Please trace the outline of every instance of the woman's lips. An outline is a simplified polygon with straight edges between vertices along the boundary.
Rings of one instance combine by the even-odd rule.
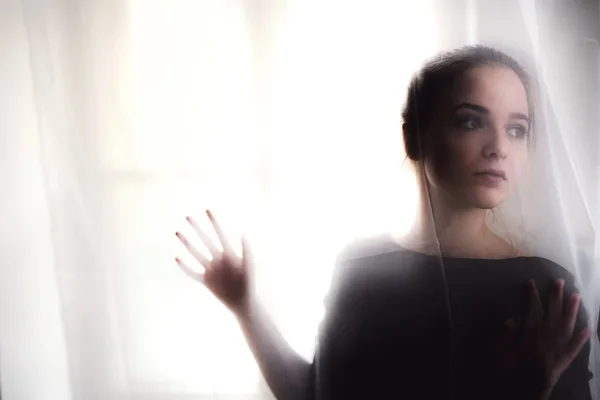
[[[495,185],[503,181],[507,181],[504,171],[496,170],[488,169],[490,170],[485,170],[475,173],[477,179],[486,184]]]
[[[476,177],[480,180],[491,183],[499,183],[504,181],[504,179],[500,176],[489,174],[477,174]]]
[[[482,175],[500,178],[502,180],[506,180],[506,176],[505,172],[501,170],[491,169],[485,169],[474,174],[477,175]]]

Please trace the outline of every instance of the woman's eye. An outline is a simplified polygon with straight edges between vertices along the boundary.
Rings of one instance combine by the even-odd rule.
[[[526,136],[527,132],[525,128],[521,126],[513,126],[515,127],[510,127],[508,130],[508,134],[513,137],[518,138],[522,138]]]
[[[465,118],[467,119],[460,120],[459,123],[460,126],[466,129],[477,129],[481,127],[481,124],[479,120],[472,118]]]

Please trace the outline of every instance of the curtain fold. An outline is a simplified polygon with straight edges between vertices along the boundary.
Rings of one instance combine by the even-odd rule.
[[[94,2],[54,1],[39,2],[23,1],[24,22],[27,30],[30,53],[30,64],[41,151],[41,165],[46,181],[46,192],[50,218],[50,234],[53,247],[53,260],[62,303],[62,316],[67,345],[72,398],[106,399],[124,391],[127,376],[115,314],[117,308],[113,277],[104,244],[102,213],[100,207],[102,203],[102,189],[99,185],[95,146],[103,132],[120,128],[113,120],[116,114],[110,90],[120,83],[111,69],[121,61],[114,52],[118,47],[118,40],[127,36],[119,25],[127,11],[117,3],[104,2],[100,5]]]

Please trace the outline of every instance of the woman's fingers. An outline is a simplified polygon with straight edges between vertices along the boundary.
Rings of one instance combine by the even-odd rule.
[[[243,235],[241,240],[242,252],[242,264],[244,268],[248,268],[252,261],[253,257],[248,241],[247,236]]]
[[[192,217],[188,216],[186,219],[197,233],[203,243],[207,248],[214,258],[219,256],[220,252],[214,244],[210,237],[202,230]]]
[[[515,360],[514,348],[516,336],[516,322],[512,319],[508,319],[504,323],[500,337],[498,341],[497,346],[498,355],[505,365],[512,365]]]
[[[568,342],[572,337],[576,321],[580,303],[580,296],[577,292],[571,295],[568,304],[564,314],[564,322],[562,334],[564,339]]]
[[[224,253],[232,255],[236,254],[233,248],[228,241],[224,232],[218,221],[216,219],[213,214],[210,210],[206,210],[206,213],[213,226],[216,233],[221,243]]]
[[[538,336],[543,322],[543,306],[541,301],[534,281],[530,279],[529,284],[529,315],[526,324],[525,328],[528,336],[532,339]]]
[[[204,268],[208,269],[210,266],[210,261],[193,246],[187,239],[184,235],[179,232],[176,232],[176,235],[178,238],[184,245],[191,254]]]
[[[189,276],[195,280],[200,281],[198,282],[204,283],[204,274],[199,272],[194,271],[194,270],[185,264],[181,259],[177,258],[175,260],[182,270]]]
[[[564,354],[560,361],[561,365],[566,369],[577,356],[580,352],[585,344],[589,339],[591,335],[591,330],[589,327],[584,329],[572,338],[567,351]]]
[[[548,311],[546,317],[546,324],[549,328],[553,330],[560,326],[563,318],[563,300],[564,280],[558,280],[554,282],[549,299],[548,306]]]
[[[552,388],[556,381],[580,353],[584,346],[591,336],[591,328],[586,328],[573,334],[580,304],[580,297],[577,293],[572,295],[567,303],[563,304],[564,290],[564,280],[556,281],[549,295],[546,314],[544,312],[542,303],[534,281],[530,280],[529,285],[529,315],[526,321],[524,335],[516,347],[515,353],[518,359],[516,364],[529,367],[534,366],[540,370],[537,371]],[[509,337],[504,337],[504,349]],[[506,355],[502,358],[507,359]]]

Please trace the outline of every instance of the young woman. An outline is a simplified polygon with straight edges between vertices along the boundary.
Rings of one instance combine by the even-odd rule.
[[[246,243],[242,258],[236,256],[213,215],[208,213],[224,250],[220,251],[192,220],[188,218],[214,257],[210,260],[202,256],[179,232],[178,236],[206,270],[199,275],[178,260],[185,271],[205,284],[236,316],[266,380],[277,399],[480,399],[484,398],[539,399],[589,399],[589,337],[591,332],[571,274],[552,261],[527,255],[495,233],[486,225],[486,212],[500,205],[515,191],[532,147],[534,110],[529,78],[521,66],[511,57],[490,47],[472,46],[445,53],[427,63],[411,82],[403,115],[403,132],[406,154],[415,166],[421,194],[420,211],[414,227],[406,237],[399,239],[388,238],[350,246],[340,255],[327,301],[327,313],[319,333],[318,345],[313,363],[307,363],[291,349],[255,301],[248,287],[248,270],[251,264]]]

